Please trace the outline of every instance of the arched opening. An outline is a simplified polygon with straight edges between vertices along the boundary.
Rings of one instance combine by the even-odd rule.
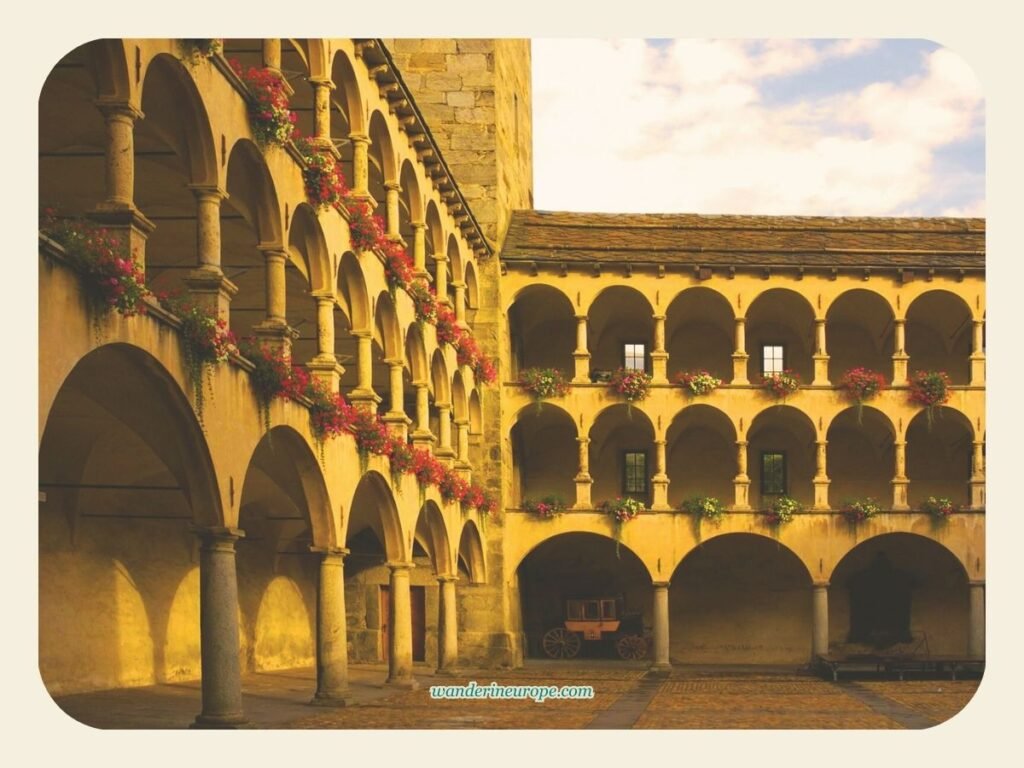
[[[467,322],[471,325],[475,322],[476,312],[479,307],[479,290],[475,267],[471,261],[467,261],[465,268],[466,296],[466,302]]]
[[[639,558],[627,547],[617,545],[612,539],[597,534],[577,532],[561,534],[543,541],[523,559],[516,571],[521,610],[521,628],[525,656],[532,658],[619,658],[615,643],[625,635],[649,636],[653,617],[653,595],[649,572]],[[585,639],[579,627],[580,620],[593,623],[603,617],[620,624],[615,631],[602,631],[599,638]]]
[[[409,160],[405,160],[402,165],[400,181],[399,232],[405,242],[411,245],[413,240],[412,222],[422,222],[424,216],[421,192],[414,168]]]
[[[454,292],[455,294],[454,283],[462,276],[462,260],[458,245],[458,241],[454,233],[450,234],[447,242],[446,283],[446,294],[452,306],[454,306],[455,301]]]
[[[714,496],[727,506],[733,499],[733,479],[737,473],[736,458],[736,434],[734,425],[724,413],[709,405],[697,404],[686,408],[676,415],[666,434],[667,468],[666,472],[671,481],[669,487],[669,504],[677,509],[684,500],[696,496]]]
[[[807,299],[791,289],[775,288],[761,293],[751,304],[746,313],[746,338],[748,355],[748,380],[757,383],[766,372],[787,369],[795,371],[805,384],[813,381],[814,325],[814,311]]]
[[[537,501],[548,496],[557,496],[570,507],[575,501],[574,478],[578,470],[577,429],[571,416],[560,408],[546,403],[539,411],[533,406],[527,406],[520,414],[510,432],[512,455],[513,496],[509,506],[518,507],[525,499]]]
[[[480,399],[480,395],[475,387],[471,392],[469,398],[469,426],[471,435],[482,435],[482,409]]]
[[[429,276],[432,282],[436,272],[436,262],[435,255],[444,252],[444,232],[437,206],[433,200],[427,203],[425,219],[425,258],[424,267]]]
[[[827,350],[829,356],[829,379],[834,384],[838,384],[846,372],[855,367],[862,367],[881,373],[887,382],[891,382],[893,377],[892,356],[894,348],[893,339],[893,311],[888,301],[873,291],[862,289],[853,289],[845,292],[834,300],[828,310],[826,322]]]
[[[390,402],[391,385],[389,361],[401,361],[403,356],[402,337],[396,311],[389,293],[384,290],[376,299],[376,305],[373,344],[373,389],[382,399],[379,407],[382,412],[390,410]]]
[[[363,135],[366,129],[363,113],[363,101],[352,65],[345,53],[339,52],[334,55],[331,73],[331,78],[335,87],[331,99],[331,123],[330,134],[332,140],[341,153],[341,166],[345,179],[350,186],[354,185],[353,162],[354,149],[352,141],[347,138],[354,134]]]
[[[665,344],[668,355],[668,373],[670,378],[678,372],[705,370],[726,383],[732,379],[733,330],[735,323],[733,310],[726,298],[716,291],[705,287],[695,287],[683,291],[673,300],[666,311],[665,330]]]
[[[343,310],[334,312],[335,326],[335,346],[338,362],[346,369],[340,381],[343,392],[347,392],[356,387],[358,380],[358,343],[355,332],[369,332],[371,328],[370,319],[370,304],[365,279],[357,259],[350,251],[342,255],[338,274],[337,293]]]
[[[309,137],[315,134],[314,117],[314,92],[309,80],[310,73],[308,40],[281,39],[281,73],[293,90],[289,100],[289,107],[297,116],[296,126],[302,136]]]
[[[413,642],[413,661],[424,661],[434,664],[438,663],[439,607],[440,598],[437,577],[443,575],[451,575],[451,551],[447,531],[442,514],[434,501],[428,501],[421,508],[417,518],[413,548],[413,561],[416,566],[411,575],[412,630]]]
[[[830,579],[829,596],[829,645],[857,645],[880,649],[898,643],[910,643],[916,653],[936,655],[964,655],[967,647],[969,615],[969,590],[965,571],[958,559],[941,544],[922,536],[906,533],[891,533],[874,537],[857,545],[839,561]]]
[[[408,375],[407,386],[404,392],[404,406],[406,415],[411,421],[415,429],[418,424],[416,404],[416,385],[429,383],[429,369],[427,363],[424,340],[418,323],[411,323],[406,332],[405,349],[405,358],[407,362],[407,369],[403,376]]]
[[[512,375],[517,378],[522,370],[533,368],[554,368],[560,370],[567,380],[573,377],[576,320],[571,302],[561,291],[545,285],[531,285],[517,295],[508,312],[509,333],[511,349]]]
[[[476,524],[471,520],[467,520],[464,525],[460,537],[458,552],[458,567],[460,577],[464,577],[471,584],[486,584],[486,577],[485,560],[482,539]]]
[[[386,221],[386,184],[398,183],[398,175],[394,151],[386,120],[380,112],[376,111],[371,116],[369,123],[370,146],[368,151],[369,169],[369,192],[375,203],[374,214],[379,215]]]
[[[592,379],[599,371],[610,371],[626,366],[651,371],[650,354],[653,350],[654,321],[652,308],[647,298],[634,288],[618,285],[603,290],[590,306],[587,318],[588,347],[591,354],[590,364]]]
[[[51,695],[56,695],[199,678],[200,614],[185,612],[186,621],[175,621],[180,605],[198,605],[198,571],[190,525],[223,525],[215,477],[205,441],[186,397],[160,363],[142,351],[122,344],[99,348],[82,358],[61,386],[48,415],[40,446],[39,563],[39,671]]]
[[[315,661],[316,614],[319,559],[310,546],[327,547],[331,542],[328,496],[318,461],[300,435],[288,427],[275,427],[261,439],[249,462],[242,487],[239,510],[239,525],[246,534],[237,545],[237,561],[239,601],[242,617],[242,670],[251,672],[312,666]]]
[[[621,496],[635,498],[650,506],[652,493],[651,480],[654,474],[654,427],[647,415],[635,407],[630,408],[625,404],[618,404],[601,411],[589,431],[589,469],[593,479],[592,496],[596,507],[602,502]]]
[[[872,498],[885,510],[892,507],[892,478],[895,472],[894,457],[895,430],[888,417],[876,409],[864,406],[859,417],[856,406],[846,409],[834,418],[827,432],[827,473],[831,481],[830,490],[831,506],[840,508],[850,501]]]
[[[437,439],[441,440],[441,406],[447,407],[446,418],[451,418],[450,410],[451,402],[450,381],[444,357],[439,348],[435,350],[431,358],[430,419],[430,425],[431,431]]]
[[[748,475],[751,480],[750,501],[755,507],[764,509],[776,499],[782,496],[792,497],[806,506],[812,506],[814,499],[812,480],[816,470],[815,452],[816,432],[813,424],[806,414],[790,406],[772,406],[757,414],[748,431]]]
[[[331,287],[330,264],[325,240],[314,210],[305,203],[297,206],[291,222],[289,234],[289,259],[286,265],[286,314],[288,325],[298,334],[292,343],[292,361],[297,364],[307,363],[319,353],[317,303],[311,294],[311,290],[323,290]]]
[[[389,561],[406,561],[406,555],[397,507],[386,480],[373,470],[363,476],[356,489],[350,510],[345,547],[351,551],[345,560],[345,600],[348,626],[349,658],[350,662],[378,662],[386,659],[390,613],[388,598],[390,572],[385,564]]]
[[[918,371],[945,371],[953,384],[964,385],[970,383],[970,361],[972,334],[972,316],[970,308],[962,298],[951,292],[943,290],[933,290],[922,294],[908,306],[906,318],[906,350],[909,357],[909,368],[911,375]]]
[[[737,533],[717,536],[706,541],[686,555],[673,574],[669,594],[670,616],[670,655],[673,662],[684,663],[741,664],[789,664],[806,662],[811,652],[811,581],[806,567],[792,551],[768,538],[753,534]]]
[[[929,496],[950,498],[956,505],[970,505],[969,482],[972,472],[973,429],[968,419],[959,411],[946,407],[936,407],[933,420],[930,425],[926,413],[922,411],[915,416],[907,428],[907,475],[910,480],[908,491],[908,502],[915,510]]]

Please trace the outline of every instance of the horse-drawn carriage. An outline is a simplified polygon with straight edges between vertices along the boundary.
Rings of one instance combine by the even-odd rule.
[[[610,640],[620,658],[628,660],[644,659],[648,652],[648,641],[644,633],[642,614],[638,612],[632,613],[624,611],[623,599],[609,598],[591,599],[570,599],[566,601],[565,621],[563,625],[551,628],[543,635],[542,646],[547,656],[556,659],[572,659],[579,653],[583,641]]]

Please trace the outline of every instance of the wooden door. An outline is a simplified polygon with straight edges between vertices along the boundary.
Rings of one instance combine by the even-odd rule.
[[[382,658],[385,663],[389,662],[390,646],[390,634],[389,632],[391,621],[390,589],[388,585],[382,585],[380,588],[380,601],[379,612],[380,634],[382,651],[381,652]]]
[[[426,605],[425,596],[426,588],[422,586],[412,586],[411,591],[411,608],[413,651],[413,661],[425,662],[426,617]]]

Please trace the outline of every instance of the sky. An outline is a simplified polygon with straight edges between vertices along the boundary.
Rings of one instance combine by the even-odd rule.
[[[925,40],[688,39],[656,40],[534,39],[532,44],[535,208],[546,210],[856,216],[984,216],[984,102],[981,87],[969,64],[953,51]]]

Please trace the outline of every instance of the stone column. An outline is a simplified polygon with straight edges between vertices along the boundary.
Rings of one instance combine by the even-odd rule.
[[[456,467],[463,469],[468,469],[472,467],[469,460],[469,422],[468,418],[454,419],[456,430]]]
[[[905,318],[894,319],[894,352],[892,357],[893,363],[893,386],[902,386],[907,384],[908,378],[909,357],[905,350]]]
[[[395,435],[405,440],[407,435],[409,420],[404,411],[404,395],[403,362],[400,358],[386,361],[389,369],[390,409],[383,419],[388,424]]]
[[[893,493],[893,511],[899,511],[909,510],[908,497],[909,480],[906,475],[906,440],[895,440],[894,445],[894,454],[895,474],[892,481]]]
[[[654,641],[654,655],[652,668],[661,669],[671,668],[669,648],[669,590],[670,582],[653,582],[654,596],[654,619],[653,623]]]
[[[278,74],[281,74],[281,43],[280,39],[263,39],[263,66],[274,71]]]
[[[750,383],[747,377],[747,365],[749,356],[746,351],[745,346],[745,317],[735,317],[735,350],[732,355],[733,363],[733,379],[732,384],[737,385],[742,385]]]
[[[239,654],[238,612],[239,608],[235,556],[235,542],[245,534],[236,528],[213,527],[193,529],[200,539],[200,609],[202,713],[195,718],[192,728],[228,728],[241,726],[247,722],[243,711]]]
[[[828,604],[828,592],[829,582],[814,582],[812,589],[812,658],[828,653],[829,643]]]
[[[654,342],[651,354],[652,366],[652,383],[663,384],[668,383],[667,374],[667,368],[668,354],[665,349],[665,314],[654,314]]]
[[[317,655],[316,659],[317,689],[312,704],[336,706],[345,706],[348,692],[348,656],[344,580],[344,556],[349,553],[347,549],[313,549],[321,554],[317,604]]]
[[[395,182],[388,182],[384,184],[385,190],[386,222],[386,234],[392,240],[400,240],[399,196],[401,189],[400,185]]]
[[[984,442],[975,440],[973,444],[972,461],[972,474],[969,481],[971,506],[972,509],[984,509],[986,504],[985,493]]]
[[[447,271],[448,257],[444,254],[435,254],[435,291],[439,302],[450,305],[451,301],[448,295],[448,276]]]
[[[197,234],[196,245],[198,268],[190,272],[184,281],[196,303],[215,311],[220,319],[228,323],[230,315],[230,300],[239,290],[224,274],[221,267],[222,259],[220,218],[222,201],[227,198],[226,192],[216,186],[192,185],[191,189],[196,199]]]
[[[413,232],[413,247],[412,252],[414,269],[413,272],[415,278],[426,280],[430,277],[426,269],[426,226],[424,222],[413,222],[411,225]]]
[[[829,356],[827,352],[826,341],[826,320],[823,318],[815,318],[815,352],[813,356],[814,366],[814,378],[812,382],[814,386],[831,386],[828,373]]]
[[[977,658],[985,658],[985,582],[971,580],[969,584],[969,629],[967,651],[969,656]]]
[[[451,459],[455,457],[455,452],[452,446],[451,433],[451,405],[447,403],[437,403],[436,406],[439,412],[438,437],[438,447],[435,453],[439,458]]]
[[[352,192],[354,196],[362,198],[369,198],[368,181],[369,170],[368,151],[370,140],[368,136],[361,134],[351,134],[349,138],[353,146],[353,171]]]
[[[667,499],[667,490],[670,481],[666,473],[666,443],[664,439],[654,440],[655,450],[655,473],[652,479],[653,498],[651,510],[665,511],[671,509]]]
[[[973,386],[985,386],[985,357],[983,341],[983,337],[984,320],[973,320],[972,353],[970,356],[970,384]]]
[[[590,355],[587,344],[587,315],[576,315],[577,327],[576,340],[576,348],[573,354],[575,365],[573,384],[585,384],[590,383]]]
[[[466,293],[467,285],[464,281],[456,280],[451,283],[454,292],[454,308],[456,319],[456,324],[464,328],[468,328],[468,324],[466,320]]]
[[[592,483],[592,478],[589,472],[589,447],[590,439],[586,437],[577,437],[579,452],[579,471],[574,479],[576,487],[576,509],[588,509],[592,507],[591,493]]]
[[[416,398],[416,426],[411,436],[412,443],[417,447],[430,449],[436,439],[430,430],[429,413],[429,397],[428,384],[424,382],[414,382]]]
[[[145,270],[145,248],[147,237],[155,230],[155,225],[138,210],[134,203],[134,123],[144,117],[141,111],[127,102],[100,97],[95,103],[104,117],[106,131],[104,151],[105,159],[105,199],[97,204],[89,217],[116,233],[125,244],[133,259],[141,268]]]
[[[253,328],[254,335],[262,342],[272,347],[283,350],[286,356],[290,357],[291,341],[299,335],[286,324],[286,273],[287,253],[280,245],[260,245],[259,249],[264,255],[266,267],[266,316],[265,320]]]
[[[457,665],[458,653],[458,634],[456,600],[456,576],[448,575],[438,576],[439,590],[438,639],[438,662],[437,673],[449,675],[453,674]]]
[[[331,289],[312,292],[317,304],[317,340],[318,354],[306,365],[313,376],[323,381],[331,392],[339,392],[340,381],[345,369],[339,365],[335,352],[335,325],[334,318],[335,296]]]
[[[817,440],[816,445],[816,474],[813,480],[814,490],[814,510],[826,510],[830,509],[828,492],[831,479],[827,476],[827,440]]]
[[[362,404],[367,407],[375,406],[381,399],[374,391],[372,385],[372,337],[370,331],[353,331],[352,335],[357,338],[357,385],[348,395],[350,402]]]
[[[417,686],[412,674],[412,627],[410,585],[410,569],[415,566],[408,562],[390,562],[386,564],[391,571],[389,597],[390,623],[389,674],[386,682],[394,686],[413,688]]]
[[[737,449],[737,474],[734,479],[734,500],[733,511],[747,511],[751,509],[749,501],[749,493],[750,479],[747,473],[748,459],[748,441],[739,439],[736,443]]]
[[[309,81],[314,93],[314,140],[316,144],[335,153],[337,151],[330,136],[330,100],[331,92],[335,87],[330,78],[310,78]]]

